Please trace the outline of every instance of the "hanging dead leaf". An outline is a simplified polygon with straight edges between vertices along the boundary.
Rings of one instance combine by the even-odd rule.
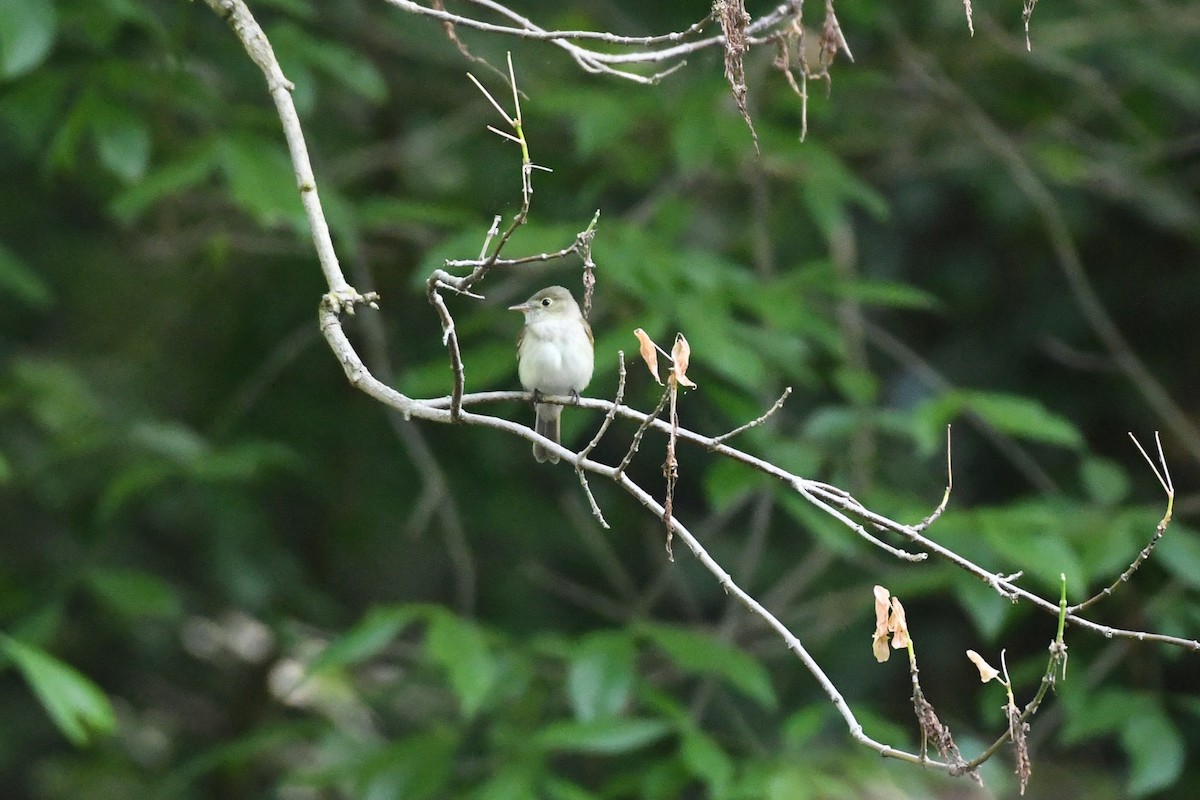
[[[876,584],[874,588],[876,626],[873,634],[872,651],[878,662],[883,663],[890,657],[890,650],[888,646],[888,620],[890,605],[890,594],[886,588]]]
[[[892,646],[895,649],[900,649],[907,648],[910,642],[905,613],[903,608],[898,598],[893,596],[892,601],[892,613],[889,622],[889,629],[893,631]]]
[[[691,388],[697,387],[686,375],[690,360],[690,346],[682,333],[678,333],[672,349],[672,373],[679,385]]]
[[[979,671],[981,682],[986,683],[1000,675],[999,671],[994,668],[981,656],[976,652],[972,650],[967,650],[966,655],[975,665]]]
[[[650,372],[658,384],[662,384],[658,370],[658,357],[657,348],[643,329],[638,328],[634,330],[634,335],[639,339],[639,351]]]

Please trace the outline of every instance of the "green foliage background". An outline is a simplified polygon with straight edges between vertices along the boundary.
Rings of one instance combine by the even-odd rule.
[[[668,563],[660,524],[613,487],[592,484],[613,530],[598,528],[569,470],[535,465],[525,443],[480,429],[408,424],[351,389],[318,334],[313,313],[323,288],[265,82],[225,25],[204,4],[150,0],[0,0],[0,769],[6,798],[327,798],[785,798],[1010,796],[1016,789],[1005,757],[985,768],[986,790],[886,762],[859,747],[784,645],[731,601],[683,549]],[[1125,433],[1161,430],[1177,488],[1176,520],[1153,559],[1094,616],[1120,626],[1200,637],[1198,503],[1196,297],[1200,295],[1200,6],[1183,2],[1130,5],[1087,0],[1038,6],[1027,53],[1017,3],[975,7],[972,38],[959,3],[842,1],[836,10],[857,62],[837,61],[830,94],[810,84],[808,141],[799,143],[800,106],[762,47],[752,48],[746,70],[761,157],[731,101],[718,53],[704,53],[654,88],[585,75],[553,46],[458,31],[478,57],[516,64],[537,174],[532,221],[512,242],[511,256],[565,247],[598,209],[597,375],[588,393],[612,396],[618,350],[634,354],[636,326],[665,343],[680,329],[692,343],[694,389],[680,405],[684,425],[715,435],[756,416],[792,385],[786,409],[738,443],[790,469],[849,489],[882,514],[917,521],[937,503],[944,485],[944,425],[954,422],[955,492],[932,534],[942,543],[1053,597],[1063,572],[1073,601],[1111,582],[1151,536],[1165,502]],[[514,148],[485,131],[495,114],[464,77],[469,68],[499,94],[501,81],[462,57],[435,23],[372,0],[251,2],[293,82],[327,212],[350,280],[384,300],[347,324],[378,372],[415,397],[446,394],[451,378],[422,280],[442,259],[473,257],[493,216],[518,209],[519,168]],[[969,757],[1003,729],[999,688],[979,685],[963,650],[1006,656],[1021,700],[1034,692],[1055,620],[1012,605],[943,564],[900,565],[757,475],[684,449],[676,507],[723,565],[799,635],[840,687],[874,738],[916,748],[905,665],[871,659],[871,585],[881,582],[905,601],[927,693]],[[1200,744],[1197,655],[1068,632],[1069,678],[1033,722],[1033,797],[1191,796]],[[515,318],[501,309],[550,281],[579,287],[574,264],[489,276],[486,302],[453,299],[471,390],[515,387]],[[702,2],[523,2],[513,5],[545,25],[645,34],[683,29],[709,10]],[[1075,247],[1097,299],[1193,430],[1170,429],[1146,388],[1114,361],[1063,264]],[[647,439],[632,469],[643,486],[661,487],[662,441]],[[627,399],[649,409],[656,388],[633,368]],[[619,460],[633,429],[618,424],[597,455]],[[600,420],[568,410],[565,433],[580,441]],[[493,409],[528,421],[528,408]]]

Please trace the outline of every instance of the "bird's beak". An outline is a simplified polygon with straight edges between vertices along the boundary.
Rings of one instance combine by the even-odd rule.
[[[516,305],[508,307],[508,310],[521,312],[523,313],[532,310],[528,302]]]

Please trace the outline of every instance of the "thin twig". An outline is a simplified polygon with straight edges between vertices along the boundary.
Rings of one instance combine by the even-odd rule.
[[[614,399],[613,404],[606,413],[597,432],[591,441],[577,454],[580,459],[586,459],[600,442],[615,418],[617,409],[622,404],[626,382],[626,369],[623,351],[618,351],[618,386]]]
[[[714,442],[719,443],[723,442],[751,428],[758,426],[764,422],[781,408],[792,391],[792,387],[786,387],[784,391],[768,411],[757,418],[713,439]]]
[[[618,475],[623,474],[639,448],[642,439],[646,431],[657,422],[661,422],[658,418],[665,407],[670,396],[670,392],[668,388],[663,393],[653,412],[643,418],[631,441],[630,447],[616,469]]]
[[[928,558],[928,553],[910,553],[890,545],[870,534],[863,525],[850,519],[840,511],[821,500],[811,493],[805,482],[801,480],[794,483],[793,488],[810,503],[844,524],[863,539],[893,556],[900,559],[912,562],[919,562]]]
[[[626,371],[623,351],[618,351],[619,375],[618,386],[613,405],[605,415],[597,432],[591,441],[577,454],[576,471],[578,477],[588,499],[593,514],[605,529],[610,529],[586,479],[583,469],[579,466],[599,443],[615,418],[617,408],[622,403],[625,389]]]
[[[1130,432],[1130,436],[1158,479],[1168,499],[1166,510],[1149,542],[1138,554],[1130,565],[1114,582],[1086,600],[1069,608],[1070,613],[1076,613],[1088,608],[1101,599],[1109,596],[1123,583],[1127,582],[1130,578],[1148,558],[1165,533],[1172,518],[1175,492],[1167,466],[1158,432],[1155,432],[1155,437],[1158,449],[1159,464],[1163,467],[1161,473],[1137,439]]]
[[[693,53],[724,45],[724,37],[719,35],[683,41],[699,33],[708,18],[682,32],[648,37],[624,37],[605,32],[562,30],[545,30],[529,19],[493,0],[469,0],[473,3],[509,19],[514,25],[499,25],[425,6],[410,0],[385,0],[390,4],[404,11],[469,28],[526,39],[543,40],[563,50],[587,73],[604,74],[647,85],[656,83],[685,64],[684,58]],[[779,25],[788,23],[801,12],[802,0],[788,0],[746,27],[747,36],[766,36]],[[573,42],[590,40],[637,48],[633,52],[611,53],[588,49]],[[675,63],[649,76],[619,68],[628,65],[660,64],[664,62]],[[659,43],[669,45],[658,48]]]
[[[846,491],[797,476],[771,463],[679,426],[677,418],[669,422],[658,419],[669,396],[665,392],[653,414],[646,414],[616,402],[594,399],[575,399],[572,405],[599,410],[639,422],[633,445],[617,467],[603,464],[581,455],[567,453],[578,470],[611,479],[657,517],[667,519],[672,534],[679,537],[717,582],[770,628],[800,660],[843,719],[852,738],[883,756],[951,772],[956,766],[893,748],[867,736],[839,690],[795,635],[756,599],[742,589],[704,548],[690,530],[628,476],[626,470],[645,432],[653,428],[779,479],[846,527],[900,558],[917,559],[931,552],[1014,598],[1058,615],[1060,632],[1066,623],[1104,636],[1158,642],[1200,651],[1200,642],[1162,634],[1106,627],[1069,611],[1062,599],[1058,605],[1014,584],[1015,577],[999,576],[923,535],[918,528],[900,523],[868,509]],[[341,314],[373,298],[353,291],[340,272],[319,203],[303,139],[285,80],[263,33],[241,0],[206,0],[232,27],[264,74],[284,126],[314,239],[330,290],[322,299],[318,313],[319,326],[351,385],[409,418],[444,424],[456,422],[495,430],[532,441],[538,436],[531,428],[506,419],[472,412],[467,409],[479,403],[528,399],[526,392],[464,393],[461,378],[456,376],[456,389],[449,397],[415,401],[375,377],[364,363],[342,328]],[[465,294],[488,273],[513,231],[523,222],[528,210],[525,205],[488,256],[461,279],[437,269],[426,284],[453,358],[457,343],[453,320],[438,291],[439,287]],[[925,552],[911,555],[881,542],[866,532],[864,524],[904,536]],[[799,12],[799,0],[792,0],[773,11],[777,21]],[[581,53],[579,57],[598,65],[603,54]],[[671,58],[672,47],[653,53],[653,57]],[[1160,481],[1169,488],[1171,482],[1164,463]],[[523,151],[523,181],[531,165]],[[747,27],[749,32],[765,21],[765,17]],[[403,7],[408,0],[390,0]],[[524,141],[520,125],[515,133]],[[431,10],[418,6],[420,14]]]
[[[610,527],[606,520],[592,491],[587,479],[586,474],[582,468],[576,468],[576,474],[583,490],[588,500],[591,511],[593,515],[604,529],[609,530]]]
[[[946,451],[947,465],[947,483],[942,500],[930,515],[913,527],[918,531],[923,531],[938,519],[944,512],[948,505],[953,486],[953,470],[951,436],[951,426],[947,423],[946,430],[946,441],[947,447]]]

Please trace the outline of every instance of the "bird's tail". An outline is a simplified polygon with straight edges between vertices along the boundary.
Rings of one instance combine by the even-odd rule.
[[[535,412],[536,416],[535,430],[539,434],[557,443],[560,439],[560,421],[562,406],[553,404],[537,404]],[[547,461],[558,464],[559,456],[545,449],[539,443],[533,443],[533,454],[536,461],[540,463]]]

